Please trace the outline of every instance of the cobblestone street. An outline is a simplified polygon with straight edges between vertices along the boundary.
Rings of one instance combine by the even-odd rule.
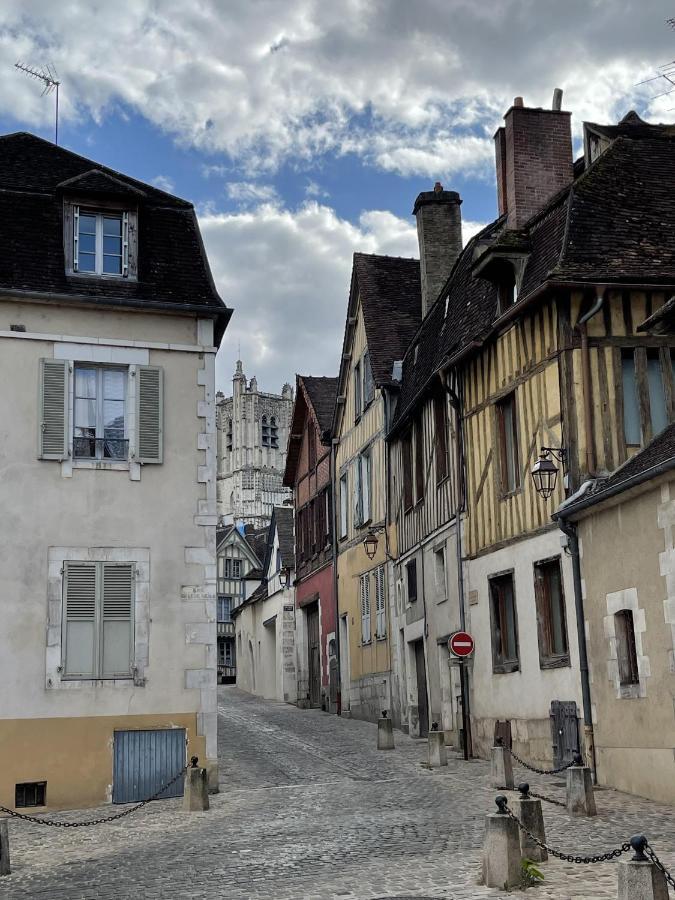
[[[55,829],[10,821],[13,875],[0,881],[1,899],[44,898],[51,900],[122,900],[126,898],[269,898],[273,900],[296,898],[472,898],[513,896],[478,886],[484,814],[492,808],[495,791],[488,786],[486,762],[451,759],[447,769],[431,771],[423,767],[427,745],[395,732],[396,751],[377,753],[375,725],[255,699],[227,686],[219,695],[220,794],[211,798],[211,810],[201,813],[183,814],[178,800],[155,802],[119,822],[83,829]],[[549,843],[570,853],[605,852],[643,830],[665,863],[675,865],[675,820],[673,809],[607,790],[597,791],[598,818],[572,821],[561,808],[545,805]],[[526,893],[528,897],[595,900],[616,897],[615,865],[610,862],[589,867],[551,861],[542,865],[546,882]],[[562,781],[532,778],[532,788],[562,799]],[[77,820],[95,817],[96,811],[59,814],[53,818]]]

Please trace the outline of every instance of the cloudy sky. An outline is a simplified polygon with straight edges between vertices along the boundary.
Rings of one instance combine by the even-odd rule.
[[[262,389],[277,390],[296,373],[335,374],[340,350],[353,250],[417,256],[412,207],[415,196],[438,180],[463,196],[464,239],[495,216],[492,135],[515,95],[523,95],[527,105],[550,105],[553,88],[562,86],[577,138],[582,120],[611,121],[633,107],[653,121],[675,121],[675,95],[655,97],[668,87],[664,80],[636,86],[675,57],[675,32],[666,24],[675,4],[662,0],[348,0],[70,0],[3,0],[0,9],[0,130],[28,130],[53,138],[53,100],[41,97],[38,85],[12,68],[17,60],[37,65],[52,62],[61,80],[60,144],[196,203],[210,261],[222,298],[236,310],[218,357],[218,385],[227,391],[240,343],[246,374],[256,374]]]

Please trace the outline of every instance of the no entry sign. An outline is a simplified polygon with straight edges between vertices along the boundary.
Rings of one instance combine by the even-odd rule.
[[[464,658],[470,656],[473,652],[475,648],[475,644],[474,640],[470,634],[464,631],[457,631],[451,635],[448,641],[448,649],[455,657]]]

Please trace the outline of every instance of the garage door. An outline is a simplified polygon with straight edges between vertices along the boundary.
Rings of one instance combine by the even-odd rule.
[[[156,730],[122,730],[114,732],[113,797],[113,803],[139,802],[153,795],[172,779],[185,764],[186,756],[186,733],[184,729],[160,729]],[[183,796],[183,778],[179,779],[160,795],[161,799]]]

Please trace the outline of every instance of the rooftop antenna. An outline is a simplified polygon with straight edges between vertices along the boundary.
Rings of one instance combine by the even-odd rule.
[[[59,93],[60,82],[57,78],[57,74],[53,65],[46,64],[40,68],[24,64],[17,60],[15,67],[29,76],[37,79],[43,83],[42,97],[55,91],[55,144],[58,144]]]

